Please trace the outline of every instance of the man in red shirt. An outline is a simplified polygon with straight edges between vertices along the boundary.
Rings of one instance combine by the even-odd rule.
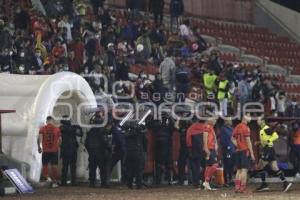
[[[42,161],[43,167],[42,174],[50,183],[51,179],[49,178],[48,169],[48,165],[51,164],[51,177],[53,181],[52,187],[57,187],[58,174],[57,172],[58,158],[58,154],[60,142],[61,133],[59,128],[57,128],[54,124],[53,117],[49,116],[48,115],[46,123],[48,123],[40,129],[39,134],[38,145],[38,149],[39,153],[42,153]]]
[[[251,164],[251,160],[254,161],[255,157],[253,151],[250,135],[250,129],[247,124],[251,121],[251,117],[248,113],[243,116],[242,122],[238,124],[235,128],[233,132],[232,141],[236,147],[236,166],[237,170],[235,184],[235,191],[239,193],[245,193],[246,191],[247,176],[248,170]]]
[[[204,189],[207,190],[213,190],[215,189],[211,188],[210,183],[212,177],[215,173],[217,170],[218,165],[217,158],[217,151],[218,147],[215,134],[214,127],[216,123],[216,118],[209,118],[206,122],[204,127],[203,136],[203,149],[205,153],[206,165],[205,171],[204,174],[205,180],[203,184]]]

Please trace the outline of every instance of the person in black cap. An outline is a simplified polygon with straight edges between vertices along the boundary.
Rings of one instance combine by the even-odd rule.
[[[191,126],[192,122],[188,120],[183,120],[180,118],[179,117],[175,123],[175,127],[178,131],[180,139],[180,146],[178,162],[178,181],[179,185],[183,185],[185,180],[186,180],[186,176],[185,169],[189,161],[189,151],[186,142],[186,135],[187,129]],[[185,112],[181,114],[183,117],[187,117],[190,113],[189,112]]]
[[[144,157],[145,153],[147,150],[147,140],[145,134],[145,129],[141,126],[137,125],[137,122],[133,121],[129,121],[131,122],[128,122],[124,125],[126,146],[126,156],[125,160],[126,168],[126,173],[127,185],[129,189],[133,189],[133,180],[135,177],[136,185],[137,189],[142,189],[143,185],[143,179],[144,163],[145,159]]]
[[[105,127],[102,127],[101,125],[103,121],[103,117],[100,112],[99,112],[95,114],[91,120],[91,124],[94,125],[90,130],[87,135],[85,142],[85,146],[88,152],[89,156],[88,160],[89,162],[89,186],[91,187],[95,187],[96,181],[96,171],[99,166],[100,171],[101,187],[103,188],[107,188],[108,186],[108,175],[110,164],[111,147],[108,140],[108,133],[110,132],[109,128]]]
[[[65,115],[61,121],[61,125],[60,127],[62,138],[61,148],[62,168],[61,179],[61,183],[62,187],[67,185],[67,181],[68,169],[70,166],[71,178],[71,185],[74,186],[76,185],[76,171],[77,153],[78,145],[76,137],[76,130],[72,125],[70,119],[69,121],[69,116]]]
[[[149,126],[149,127],[152,131],[154,139],[154,144],[155,148],[154,149],[155,171],[155,183],[160,186],[162,179],[163,168],[164,168],[165,176],[166,181],[170,184],[171,184],[171,178],[172,158],[171,154],[172,148],[172,136],[174,128],[174,124],[172,120],[168,114],[164,113],[163,114],[160,120],[151,120]]]

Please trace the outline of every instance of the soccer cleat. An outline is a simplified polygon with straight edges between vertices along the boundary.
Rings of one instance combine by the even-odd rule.
[[[261,186],[256,189],[257,192],[261,192],[270,190],[267,184],[266,183],[262,183]]]
[[[241,181],[239,180],[235,180],[235,193],[238,193],[240,189],[241,185]]]
[[[253,192],[249,190],[246,186],[247,185],[241,185],[238,191],[236,192],[239,193],[247,195],[251,195],[252,193]]]
[[[203,184],[204,190],[213,191],[217,190],[215,188],[211,188],[210,184],[208,182],[204,182]]]
[[[283,192],[288,192],[292,185],[292,183],[284,182],[283,188]]]

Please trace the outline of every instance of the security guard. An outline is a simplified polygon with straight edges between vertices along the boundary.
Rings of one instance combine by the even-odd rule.
[[[108,186],[108,180],[107,180],[110,164],[109,162],[111,157],[111,147],[108,140],[108,135],[110,131],[109,127],[97,127],[97,125],[99,126],[102,122],[102,117],[100,113],[96,113],[91,120],[91,124],[96,126],[91,128],[87,135],[85,142],[85,145],[89,155],[89,186],[91,187],[95,187],[96,175],[96,171],[99,166],[100,171],[101,185],[102,188],[107,188]]]
[[[61,121],[61,125],[60,127],[62,139],[61,148],[62,168],[61,181],[61,185],[63,186],[67,185],[67,181],[68,169],[70,166],[71,178],[71,185],[74,186],[76,185],[76,171],[77,151],[78,145],[76,137],[76,131],[75,127],[73,127],[70,120],[68,120],[69,117],[65,115]]]
[[[215,96],[214,92],[216,85],[215,83],[217,79],[217,77],[209,68],[205,74],[204,72],[203,78],[203,82],[206,92],[207,98],[210,99],[214,99],[214,94]]]
[[[165,177],[169,184],[171,184],[171,170],[172,160],[171,156],[172,144],[172,136],[174,128],[174,124],[170,118],[166,113],[163,113],[162,119],[160,120],[152,120],[149,125],[151,130],[152,130],[154,141],[154,149],[155,171],[155,182],[157,185],[161,184],[163,166],[165,170]]]
[[[223,173],[225,185],[226,187],[230,187],[233,182],[234,165],[235,161],[234,156],[235,149],[234,145],[231,140],[233,132],[232,124],[232,120],[226,120],[225,119],[224,124],[221,128],[220,135],[220,141],[222,149],[223,154],[223,158],[224,174]]]
[[[218,88],[217,95],[217,99],[219,102],[220,107],[220,111],[221,111],[223,116],[227,116],[228,96],[229,98],[229,81],[225,79],[225,77],[223,73],[222,72],[219,76],[219,80],[217,82]]]
[[[266,174],[265,167],[269,165],[276,175],[280,178],[283,183],[283,192],[287,192],[290,188],[292,185],[292,183],[288,183],[284,175],[283,171],[281,171],[278,167],[278,165],[275,156],[275,151],[273,145],[276,140],[278,140],[279,137],[272,127],[268,126],[264,120],[260,119],[257,122],[261,129],[259,133],[260,139],[261,153],[259,162],[258,167],[259,172],[261,176],[262,182],[261,186],[257,189],[258,192],[262,191],[266,191],[269,190],[268,186],[266,182]]]
[[[175,124],[175,128],[178,130],[180,139],[180,146],[178,162],[178,179],[179,185],[183,185],[186,178],[185,172],[185,168],[188,162],[189,158],[189,151],[186,142],[186,133],[187,129],[191,126],[191,121],[184,120],[178,119]],[[190,113],[183,113],[183,116],[185,117]]]
[[[125,135],[126,147],[126,156],[125,160],[126,166],[126,173],[127,185],[129,189],[133,189],[133,180],[135,177],[136,185],[137,189],[142,189],[143,185],[143,179],[144,163],[145,159],[144,157],[145,153],[147,150],[147,141],[144,128],[136,124],[138,123],[134,121],[128,121],[124,126]]]
[[[122,128],[119,124],[120,122],[117,120],[116,119],[113,123],[112,132],[112,156],[110,170],[112,171],[119,161],[121,161],[121,179],[122,183],[125,183],[126,181],[126,167],[125,162],[126,146],[125,141],[124,132]]]

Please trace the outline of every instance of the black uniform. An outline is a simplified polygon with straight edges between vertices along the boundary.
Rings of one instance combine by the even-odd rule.
[[[78,135],[77,132],[77,127],[71,125],[70,121],[65,120],[65,121],[60,122],[63,124],[60,128],[62,137],[61,151],[62,165],[61,184],[66,186],[67,182],[68,169],[70,166],[71,178],[71,183],[72,185],[76,185],[76,172],[77,152],[78,144],[76,138],[76,136],[80,136],[81,132],[82,134],[80,127],[79,128],[80,133]]]
[[[111,165],[110,169],[112,172],[112,170],[120,160],[121,162],[121,171],[122,177],[121,179],[124,184],[126,180],[126,175],[125,156],[126,152],[125,139],[124,133],[122,129],[117,122],[115,124],[112,128],[112,154]]]
[[[132,189],[133,185],[133,180],[135,177],[137,187],[138,189],[142,188],[143,184],[143,182],[142,177],[143,179],[144,164],[145,160],[144,155],[147,150],[147,140],[145,135],[145,131],[134,122],[130,122],[123,128],[125,128],[126,156],[125,160],[126,166],[126,174],[128,188]]]
[[[180,149],[178,161],[178,178],[179,184],[183,184],[185,179],[186,179],[185,172],[185,166],[186,166],[189,159],[189,153],[188,148],[186,142],[186,132],[189,127],[192,124],[188,121],[180,121],[179,124],[179,131],[178,129],[180,136]]]
[[[150,123],[150,127],[152,131],[154,138],[154,148],[155,170],[155,180],[156,184],[160,184],[161,183],[162,173],[162,168],[164,165],[165,171],[165,178],[170,184],[171,180],[171,176],[172,156],[172,134],[174,129],[174,125],[170,118],[166,117],[168,116],[164,116],[163,115],[162,120],[154,120]]]
[[[108,136],[109,130],[108,130],[104,128],[92,128],[88,133],[86,138],[85,145],[89,155],[89,179],[90,187],[94,187],[95,186],[96,176],[96,171],[98,166],[100,170],[101,186],[102,187],[107,187],[109,169],[110,165],[109,160],[110,162],[111,148],[108,140]]]

